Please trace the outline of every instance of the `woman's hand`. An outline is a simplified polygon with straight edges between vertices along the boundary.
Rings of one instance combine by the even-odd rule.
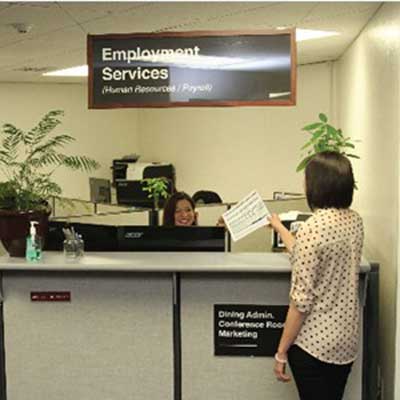
[[[216,226],[220,227],[224,227],[226,230],[226,225],[224,220],[222,216],[218,219]]]
[[[273,229],[279,234],[285,246],[289,253],[291,253],[294,245],[295,243],[295,239],[293,235],[291,233],[284,225],[277,214],[272,214],[266,218],[268,219],[268,220]]]
[[[267,216],[267,221],[268,219],[269,224],[275,231],[279,232],[279,230],[283,227],[284,227],[278,215],[274,213],[270,214],[272,215]]]
[[[276,356],[275,355],[275,360],[274,373],[278,381],[284,382],[285,383],[290,381],[291,379],[289,375],[285,373],[286,369],[286,362],[280,362],[278,361]],[[279,359],[283,360],[287,360],[287,356],[288,355],[279,353],[276,355],[279,355]]]

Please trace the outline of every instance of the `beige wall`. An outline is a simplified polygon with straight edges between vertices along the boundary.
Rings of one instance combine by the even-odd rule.
[[[331,90],[330,80],[331,64],[326,63],[317,65],[298,67],[298,98],[296,107],[256,107],[148,109],[139,111],[139,146],[144,160],[167,161],[175,164],[178,188],[192,194],[198,190],[204,189],[217,191],[224,201],[236,201],[253,189],[257,189],[264,198],[271,198],[273,190],[302,192],[302,176],[294,171],[300,159],[299,150],[307,137],[301,129],[304,125],[317,119],[319,112],[330,112]]]
[[[77,142],[68,147],[69,151],[94,157],[103,167],[92,176],[111,178],[111,160],[133,152],[141,154],[141,161],[165,161],[174,163],[176,170],[178,187],[190,193],[200,189],[214,190],[220,193],[224,201],[237,201],[255,187],[266,198],[271,198],[273,190],[302,192],[302,175],[294,172],[300,156],[298,151],[306,139],[306,134],[300,130],[305,124],[315,120],[319,112],[331,113],[331,64],[326,63],[317,65],[300,67],[298,73],[298,99],[296,107],[185,108],[157,109],[87,110],[87,85],[69,84],[0,84],[0,92],[8,95],[0,97],[0,122],[11,122],[24,129],[30,129],[46,111],[53,109],[64,109],[65,113],[62,126],[56,131],[70,134],[76,138]],[[65,196],[89,199],[88,174],[60,172],[54,177],[62,185]]]
[[[114,158],[118,158],[128,153],[138,152],[137,110],[132,109],[124,110],[88,110],[87,103],[87,86],[76,84],[7,84],[1,83],[0,88],[0,124],[7,122],[12,123],[19,128],[30,130],[48,110],[61,109],[65,111],[62,124],[54,132],[71,134],[77,140],[65,149],[71,154],[78,154],[92,157],[101,163],[101,169],[91,174],[91,176],[111,178],[111,172],[110,167]],[[57,182],[61,184],[65,196],[89,199],[89,193],[88,174],[76,172],[64,172],[60,170],[55,177]]]
[[[395,354],[399,355],[399,346],[395,347],[396,323],[396,296],[399,240],[398,228],[399,222],[399,111],[400,105],[399,88],[400,54],[400,5],[395,3],[385,4],[342,58],[338,64],[337,76],[338,80],[338,109],[341,126],[345,133],[361,141],[358,145],[361,160],[354,163],[358,181],[359,190],[356,197],[355,205],[361,212],[364,219],[366,232],[365,247],[367,257],[371,260],[379,262],[381,267],[380,308],[380,349],[385,400],[400,399],[399,388],[394,398],[394,382],[400,380],[399,367],[395,373]]]

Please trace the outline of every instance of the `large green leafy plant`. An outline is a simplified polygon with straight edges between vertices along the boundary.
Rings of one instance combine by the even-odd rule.
[[[319,117],[319,121],[305,126],[301,129],[305,131],[312,136],[303,146],[301,150],[305,151],[303,158],[297,167],[296,171],[298,172],[304,169],[310,159],[317,153],[325,151],[334,151],[342,153],[348,157],[359,158],[357,155],[350,153],[356,147],[352,142],[350,137],[345,137],[341,129],[337,129],[328,123],[328,119],[326,115],[320,112]]]
[[[33,210],[48,210],[47,200],[52,196],[59,198],[62,192],[61,187],[51,179],[58,168],[63,167],[73,170],[90,171],[100,167],[96,161],[86,156],[68,155],[63,152],[64,147],[75,140],[72,136],[65,134],[54,135],[53,131],[61,122],[59,118],[65,114],[60,110],[54,110],[47,113],[34,128],[28,131],[24,131],[9,123],[4,124],[0,132],[0,169],[6,178],[5,182],[0,183],[0,209],[24,211]]]

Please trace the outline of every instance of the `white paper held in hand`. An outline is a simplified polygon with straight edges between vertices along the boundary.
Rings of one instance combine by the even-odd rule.
[[[250,193],[234,206],[222,215],[226,226],[230,233],[234,242],[246,236],[261,227],[267,225],[267,218],[270,214],[259,193],[255,190]]]

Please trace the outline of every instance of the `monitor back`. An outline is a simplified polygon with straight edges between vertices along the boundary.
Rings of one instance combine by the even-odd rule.
[[[163,226],[122,226],[118,228],[118,242],[120,251],[173,251],[177,252],[182,251],[196,252],[200,251],[215,252],[221,252],[225,251],[225,230],[221,227],[207,227],[191,226],[187,227]]]
[[[224,228],[218,227],[200,227],[196,226],[186,227],[142,226],[119,226],[77,223],[68,223],[69,227],[73,226],[75,231],[83,236],[85,251],[94,251],[98,252],[107,251],[147,251],[151,252],[166,251],[171,251],[178,252],[183,251],[196,252],[200,251],[221,252],[225,251],[225,232]],[[62,221],[49,221],[49,229],[44,246],[44,250],[62,251],[64,239],[62,228],[66,226],[66,222]]]
[[[90,201],[94,203],[111,203],[111,183],[108,179],[104,179],[91,177],[89,178],[90,192]]]
[[[74,228],[75,232],[81,235],[84,241],[84,247],[85,251],[118,251],[117,232],[117,227],[110,225],[103,225],[80,223],[72,222],[74,223],[67,223],[64,221],[49,221],[48,231],[44,243],[44,250],[59,251],[63,251],[64,234],[62,230],[66,226]]]

